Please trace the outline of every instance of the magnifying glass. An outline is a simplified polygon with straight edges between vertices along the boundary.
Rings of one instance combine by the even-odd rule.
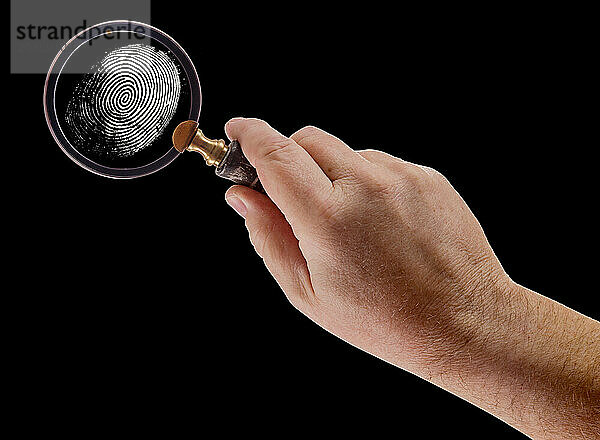
[[[206,137],[198,127],[202,98],[199,80],[195,67],[182,47],[167,34],[149,25],[137,22],[118,20],[95,25],[76,35],[62,47],[51,64],[44,87],[44,109],[49,128],[55,140],[68,157],[83,168],[100,175],[113,178],[133,178],[148,175],[165,167],[186,150],[201,153],[208,165],[215,166],[217,176],[263,191],[256,171],[245,157],[238,142],[234,140],[228,145],[222,140],[213,140]]]

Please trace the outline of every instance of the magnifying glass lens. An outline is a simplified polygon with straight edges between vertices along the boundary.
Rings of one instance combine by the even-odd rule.
[[[48,122],[55,139],[67,154],[80,165],[99,174],[111,177],[135,177],[151,173],[170,163],[180,153],[173,148],[170,136],[181,121],[198,119],[201,101],[200,88],[195,68],[182,48],[166,34],[147,25],[138,24],[132,32],[131,22],[125,27],[122,22],[109,22],[90,28],[70,41],[57,56],[48,74],[44,101]]]
[[[90,58],[92,52],[98,56],[85,74],[62,74],[57,83],[55,101],[57,116],[66,137],[79,152],[95,162],[109,167],[126,168],[143,166],[158,159],[166,153],[171,146],[169,141],[170,135],[177,123],[187,118],[190,106],[189,90],[179,62],[167,49],[158,44],[131,43],[115,48],[105,48],[107,40],[100,39],[91,46],[84,45],[72,55]]]

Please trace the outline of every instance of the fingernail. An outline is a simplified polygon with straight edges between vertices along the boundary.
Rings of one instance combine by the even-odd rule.
[[[233,208],[238,214],[244,218],[246,217],[247,212],[247,208],[245,204],[238,198],[233,196],[229,197],[227,197],[226,200],[227,204]]]

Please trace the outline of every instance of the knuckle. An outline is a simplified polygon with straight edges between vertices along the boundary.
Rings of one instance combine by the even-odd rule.
[[[404,168],[403,172],[403,176],[406,181],[413,183],[420,183],[429,176],[423,169],[418,166],[411,164],[407,163]]]
[[[277,159],[279,155],[285,152],[293,143],[290,139],[284,136],[272,129],[263,121],[258,121],[254,129],[251,127],[247,129],[251,131],[247,134],[252,138],[252,142],[255,148],[257,160],[273,159]],[[259,127],[260,123],[265,125],[263,127]]]
[[[361,150],[357,151],[362,155],[365,155],[373,157],[385,157],[389,156],[385,153],[379,150],[371,148]]]
[[[445,179],[445,178],[440,172],[433,168],[426,166],[421,166],[422,169],[430,176],[434,179],[440,180],[441,179]]]
[[[342,171],[338,170],[339,177],[333,182],[334,188],[338,189],[348,197],[352,197],[352,194],[357,191],[364,194],[362,195],[368,198],[387,192],[396,183],[395,174],[384,167],[370,164],[366,166],[350,166]]]
[[[446,176],[441,173],[437,171],[435,171],[434,176],[435,180],[439,183],[448,184],[450,184],[449,180],[446,177]]]
[[[430,174],[419,166],[410,163],[406,163],[402,170],[398,173],[396,181],[399,184],[411,190],[418,190],[426,188],[432,181]]]
[[[364,150],[359,150],[358,152],[362,157],[368,161],[375,160],[379,158],[380,156],[380,152],[376,150],[372,149],[366,149]]]
[[[374,178],[371,176],[362,180],[363,185],[367,192],[371,197],[378,194],[383,195],[389,192],[394,190],[396,185],[396,179],[395,179],[387,173],[383,173]]]
[[[323,132],[318,128],[314,126],[310,125],[302,128],[295,132],[290,138],[296,142],[300,142],[308,138],[316,136],[321,134]]]
[[[362,169],[352,164],[338,164],[335,170],[335,180],[332,181],[334,187],[342,187],[348,185],[353,186],[362,182],[365,178],[367,174],[367,170]],[[328,173],[329,171],[332,169],[328,169]]]
[[[451,185],[448,179],[440,172],[432,168],[427,168],[426,172],[428,173],[433,184],[435,186],[438,188],[445,187],[451,187]]]
[[[268,162],[288,162],[290,159],[289,155],[290,149],[293,145],[289,139],[277,136],[266,136],[260,140],[260,152],[257,161],[257,167]]]

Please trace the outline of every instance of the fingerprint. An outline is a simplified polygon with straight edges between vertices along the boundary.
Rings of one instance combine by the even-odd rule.
[[[67,107],[65,118],[72,134],[71,139],[76,149],[102,156],[122,158],[129,157],[145,149],[159,137],[176,112],[181,90],[181,82],[177,66],[167,53],[161,51],[152,46],[140,44],[131,44],[109,52],[77,85]]]

